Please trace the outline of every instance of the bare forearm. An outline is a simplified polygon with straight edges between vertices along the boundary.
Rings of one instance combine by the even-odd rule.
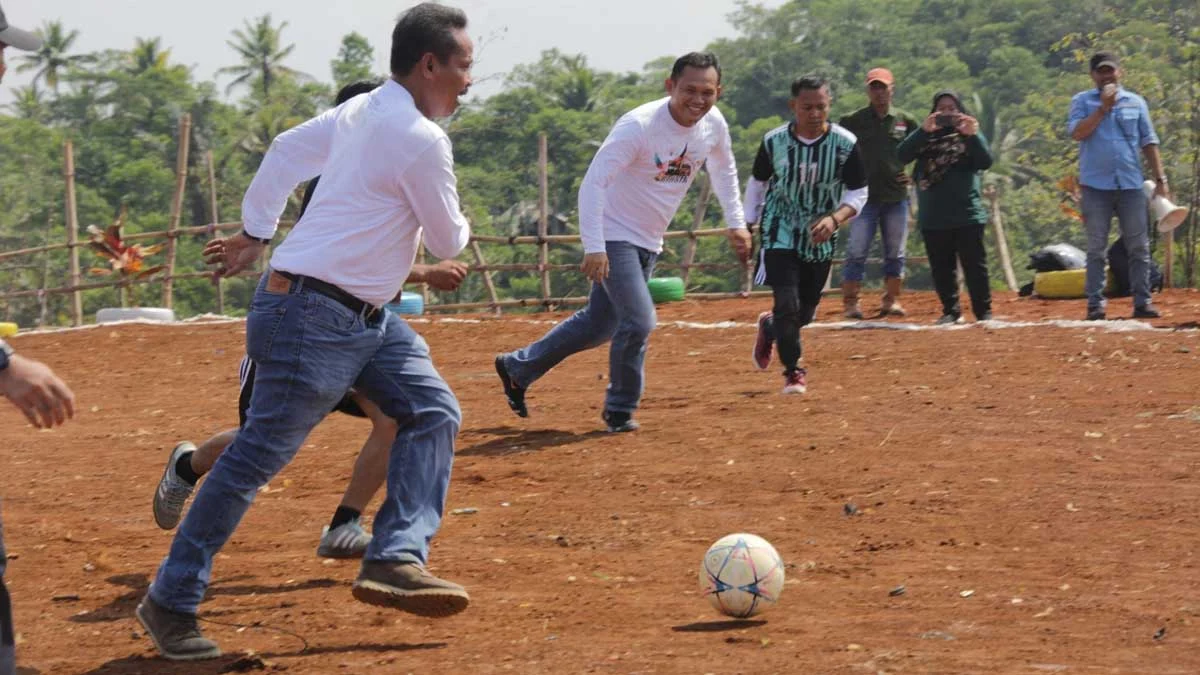
[[[857,211],[852,207],[843,203],[832,213],[832,217],[837,221],[839,227],[843,226],[857,214]]]
[[[1143,147],[1143,153],[1151,169],[1152,177],[1156,181],[1161,178],[1165,178],[1165,174],[1162,163],[1158,145],[1156,144],[1150,144]]]
[[[1103,106],[1081,121],[1076,127],[1071,137],[1076,141],[1083,141],[1092,135],[1106,116],[1108,112]]]
[[[414,263],[405,282],[407,284],[414,284],[427,283],[429,271],[433,266],[430,265]]]

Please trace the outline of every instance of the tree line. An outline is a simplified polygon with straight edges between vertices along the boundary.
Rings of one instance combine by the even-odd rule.
[[[1176,202],[1196,206],[1200,153],[1200,5],[1190,0],[795,0],[773,10],[742,0],[728,17],[736,36],[703,46],[721,57],[725,92],[719,104],[730,123],[744,180],[762,134],[785,121],[789,82],[800,74],[821,73],[833,82],[835,117],[866,105],[864,74],[873,66],[889,67],[897,77],[896,104],[919,118],[929,111],[936,90],[959,90],[991,144],[997,160],[984,179],[996,188],[1016,265],[1043,244],[1085,242],[1067,179],[1076,173],[1077,146],[1064,131],[1070,96],[1091,86],[1085,61],[1095,49],[1112,49],[1122,55],[1126,86],[1148,100]],[[74,143],[79,223],[105,226],[125,208],[125,232],[165,230],[169,220],[180,119],[186,112],[192,119],[183,225],[204,225],[212,219],[204,157],[211,152],[215,167],[218,213],[223,221],[238,219],[242,194],[273,137],[330,105],[337,89],[348,82],[385,76],[374,71],[375,47],[365,35],[346,34],[325,75],[299,72],[287,65],[295,50],[285,22],[266,15],[245,21],[228,36],[228,85],[222,89],[172,60],[169,47],[156,37],[139,38],[130,47],[83,54],[74,48],[80,31],[56,20],[41,27],[45,43],[40,51],[11,58],[12,67],[35,75],[0,115],[0,249],[10,250],[64,241],[62,146],[68,137]],[[454,143],[463,207],[479,234],[534,234],[538,210],[538,134],[549,138],[549,196],[552,233],[576,232],[576,190],[596,149],[619,114],[659,95],[673,55],[664,55],[637,72],[606,72],[590,67],[586,55],[555,49],[505,75],[501,92],[469,103],[444,123]],[[21,290],[61,285],[68,272],[65,252],[0,262],[0,289]],[[67,322],[67,297],[12,299],[0,316],[25,324]],[[1194,207],[1192,219],[1175,233],[1175,284],[1195,286],[1198,230]],[[176,310],[183,316],[212,310],[215,290],[203,280],[176,283]],[[495,272],[494,281],[502,297],[537,296],[538,276],[522,272]],[[731,291],[740,283],[737,273],[693,272],[689,282],[694,290]],[[536,263],[535,247],[487,247],[488,263]],[[586,281],[566,270],[551,277],[555,296],[583,294]],[[179,241],[179,268],[199,270],[202,236]],[[227,284],[227,306],[236,311],[247,305],[254,281],[235,280]],[[444,302],[486,300],[482,280],[475,274]],[[732,257],[724,240],[701,240],[697,260],[724,261]],[[117,302],[116,290],[85,293],[85,313]],[[552,246],[552,264],[579,261],[579,247]],[[699,190],[693,189],[674,226],[690,227]],[[909,264],[910,287],[930,287],[927,267]],[[678,240],[664,252],[664,261],[679,262],[684,244]],[[704,227],[722,226],[715,202],[708,210]],[[919,235],[909,238],[909,256],[923,255]],[[300,195],[284,217],[294,217]]]

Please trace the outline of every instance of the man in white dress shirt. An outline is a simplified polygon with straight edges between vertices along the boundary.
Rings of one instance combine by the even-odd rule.
[[[233,275],[256,260],[273,235],[289,195],[300,182],[322,175],[304,218],[276,250],[253,298],[247,320],[247,353],[258,369],[245,425],[205,479],[136,615],[161,653],[172,661],[219,657],[219,647],[201,634],[195,615],[209,582],[213,558],[232,534],[259,489],[290,461],[310,431],[351,388],[364,394],[400,425],[388,465],[387,495],[375,518],[373,538],[352,591],[356,600],[427,616],[446,616],[466,609],[470,598],[460,585],[431,576],[425,569],[429,543],[440,525],[461,414],[456,398],[433,365],[426,342],[399,317],[382,307],[398,294],[414,260],[420,237],[437,258],[454,258],[469,242],[469,225],[460,210],[449,138],[431,119],[451,115],[470,83],[473,48],[463,11],[426,2],[403,13],[392,32],[391,79],[372,93],[357,97],[276,137],[243,199],[243,232],[208,244],[204,254],[223,276]]]
[[[727,123],[715,105],[721,91],[721,72],[715,54],[691,53],[677,59],[664,86],[669,96],[640,106],[620,117],[593,159],[579,190],[580,231],[585,255],[581,269],[593,283],[587,306],[527,347],[495,357],[495,365],[511,409],[522,418],[528,415],[525,399],[526,389],[566,357],[611,341],[608,385],[602,418],[609,432],[627,432],[640,427],[633,417],[643,392],[645,355],[648,338],[657,321],[647,283],[663,245],[663,237],[691,183],[706,161],[714,190],[722,206],[732,245],[744,261],[752,242],[743,217],[736,166]]]

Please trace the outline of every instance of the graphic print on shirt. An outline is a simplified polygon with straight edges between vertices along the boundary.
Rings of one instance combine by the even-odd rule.
[[[689,146],[685,145],[682,151],[676,156],[669,160],[664,162],[656,151],[654,155],[654,163],[660,172],[654,177],[655,182],[683,183],[689,180],[693,171],[693,162],[687,155]]]

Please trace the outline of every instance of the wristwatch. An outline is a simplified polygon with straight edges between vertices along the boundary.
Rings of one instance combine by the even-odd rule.
[[[272,239],[268,238],[261,238],[250,235],[244,228],[240,233],[243,237],[262,244],[267,245],[271,244]]]
[[[1163,184],[1167,184],[1169,182],[1166,176],[1165,175],[1161,175],[1156,177],[1156,182]]]
[[[7,369],[10,364],[11,358],[15,350],[12,347],[2,340],[0,340],[0,373]]]

